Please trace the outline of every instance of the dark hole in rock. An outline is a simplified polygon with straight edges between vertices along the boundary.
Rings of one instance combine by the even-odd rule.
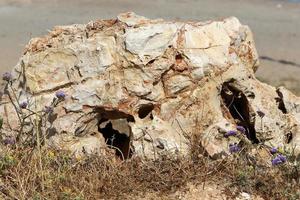
[[[152,112],[150,115],[150,119],[153,120],[154,118]]]
[[[138,111],[138,115],[140,119],[143,119],[149,115],[154,108],[154,105],[152,104],[145,104],[141,105]],[[150,117],[151,119],[151,116]],[[152,117],[153,119],[153,116]]]
[[[151,60],[146,64],[153,64],[155,61],[155,59],[153,59]]]
[[[122,159],[127,159],[131,157],[132,155],[132,151],[130,147],[130,136],[129,136],[124,133],[119,132],[118,130],[114,129],[113,125],[111,121],[108,121],[105,125],[104,127],[99,126],[99,131],[101,132],[105,139],[106,143],[110,149],[111,148],[114,149],[116,153],[116,155]]]
[[[158,139],[156,147],[162,150],[165,149],[165,146],[163,142],[159,140]]]
[[[246,94],[248,98],[254,99],[255,98],[255,94],[252,92],[247,92]]]
[[[278,109],[282,111],[283,114],[287,114],[287,111],[283,101],[283,97],[282,93],[278,90],[276,90],[276,91],[278,95],[277,99],[276,97],[275,99],[277,103],[278,107]]]
[[[181,62],[182,59],[183,61],[183,58],[181,54],[177,54],[175,57],[175,59],[177,62]]]
[[[233,118],[234,118],[237,124],[237,125],[242,126],[246,129],[246,137],[254,143],[258,143],[259,142],[256,136],[256,132],[254,127],[254,121],[251,117],[250,112],[249,103],[244,93],[232,85],[233,82],[225,82],[222,86],[221,95],[223,102]]]
[[[293,136],[292,132],[290,132],[286,134],[286,143],[288,144],[292,141],[293,137]]]
[[[133,122],[135,121],[133,116],[118,110],[106,110],[103,108],[98,108],[94,110],[99,113],[98,114],[98,130],[103,136],[108,147],[115,150],[116,154],[116,156],[120,157],[122,159],[127,159],[131,157],[133,153],[132,149],[131,148],[131,128],[129,124],[129,122]]]

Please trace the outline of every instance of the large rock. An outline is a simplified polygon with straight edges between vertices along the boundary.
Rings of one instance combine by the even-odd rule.
[[[236,130],[237,126],[243,126],[249,143],[263,143],[270,146],[280,146],[295,147],[295,152],[300,153],[300,99],[282,87],[278,89],[258,81],[254,75],[259,63],[251,31],[247,26],[241,25],[237,18],[232,17],[219,21],[197,22],[171,22],[160,20],[152,20],[130,13],[119,14],[118,19],[93,21],[85,25],[58,26],[45,37],[32,39],[27,46],[23,55],[13,72],[15,80],[11,86],[19,98],[18,103],[27,101],[31,110],[36,111],[42,110],[52,102],[56,91],[61,90],[67,94],[65,100],[57,105],[47,122],[41,128],[48,139],[46,144],[76,152],[102,152],[103,148],[111,147],[117,154],[125,157],[136,155],[154,158],[162,154],[171,152],[186,154],[189,150],[191,140],[196,136],[210,156],[216,157],[228,154],[229,143],[239,142],[239,138],[223,137],[227,131]],[[4,120],[3,133],[8,135],[19,129],[20,125],[6,94],[0,107]],[[28,124],[23,131],[32,130]],[[23,110],[24,115],[31,111]]]

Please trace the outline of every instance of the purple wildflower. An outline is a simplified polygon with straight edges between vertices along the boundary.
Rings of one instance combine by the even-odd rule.
[[[273,147],[270,151],[271,154],[274,154],[278,152],[278,149],[275,147]]]
[[[242,126],[237,126],[236,129],[241,132],[245,134],[246,133],[246,129]]]
[[[282,162],[286,162],[287,160],[286,156],[280,154],[277,156]]]
[[[273,166],[285,163],[287,161],[286,157],[280,154],[279,155],[275,157],[272,161],[272,165],[275,165]]]
[[[4,145],[14,145],[16,143],[15,139],[11,137],[8,137],[4,139],[3,142]]]
[[[258,109],[257,113],[260,118],[262,118],[266,115],[265,114],[263,111],[259,110]]]
[[[275,158],[271,161],[273,163],[271,164],[275,166],[276,165],[282,164],[282,161],[277,157]]]
[[[2,75],[2,79],[5,81],[10,81],[12,78],[12,74],[10,72],[6,72]]]
[[[49,106],[45,106],[44,111],[46,113],[52,113],[53,111],[53,107]]]
[[[242,149],[235,143],[233,144],[229,144],[229,149],[230,153],[235,153],[240,151]]]
[[[65,99],[66,95],[64,91],[57,91],[56,94],[55,94],[58,99]]]
[[[229,130],[231,131],[227,131],[224,136],[227,137],[231,136],[235,136],[237,133],[237,131],[233,130]]]
[[[26,102],[22,102],[20,105],[20,106],[22,109],[26,109],[28,105],[28,103]]]

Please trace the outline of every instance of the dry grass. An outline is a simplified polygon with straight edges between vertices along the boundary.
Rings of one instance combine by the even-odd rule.
[[[180,190],[184,190],[187,183],[198,184],[202,184],[213,181],[223,184],[226,189],[225,192],[231,199],[238,195],[240,191],[248,192],[252,194],[256,194],[266,199],[299,199],[300,169],[300,165],[294,165],[290,162],[278,167],[265,167],[256,165],[249,161],[246,150],[225,159],[214,161],[205,156],[201,147],[196,142],[192,146],[191,155],[185,158],[178,156],[164,156],[155,161],[151,160],[147,161],[136,158],[124,161],[95,155],[91,155],[82,160],[76,160],[66,153],[52,150],[43,150],[39,152],[31,148],[13,148],[9,147],[5,148],[1,154],[0,165],[0,173],[1,181],[0,190],[3,199],[72,199],[76,200],[85,199],[126,199],[133,196],[142,196],[147,193],[152,192],[159,193],[162,197]],[[289,161],[295,161],[293,157],[289,157]]]

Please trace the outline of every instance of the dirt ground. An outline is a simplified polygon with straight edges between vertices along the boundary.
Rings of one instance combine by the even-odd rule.
[[[132,11],[150,18],[162,18],[174,20],[176,19],[185,20],[206,20],[223,18],[229,16],[237,16],[243,24],[249,25],[254,33],[257,48],[261,58],[261,66],[257,73],[258,78],[276,86],[283,85],[300,94],[300,81],[299,77],[300,73],[300,3],[294,3],[283,0],[186,0],[113,0],[14,0],[0,0],[0,73],[11,69],[18,61],[24,47],[30,38],[39,36],[47,33],[53,26],[58,25],[78,23],[86,23],[91,20],[103,18],[115,18],[118,13],[128,11]]]

